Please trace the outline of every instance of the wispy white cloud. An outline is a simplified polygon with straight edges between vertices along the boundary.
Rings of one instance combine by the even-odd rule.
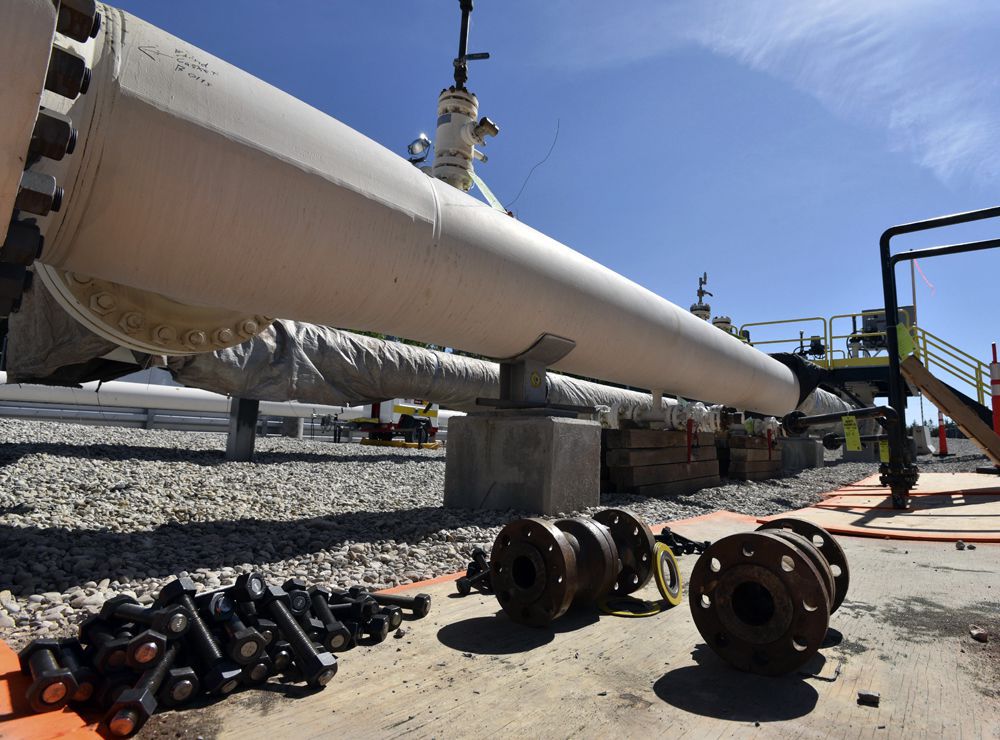
[[[675,0],[637,0],[616,4],[575,0],[550,5],[560,19],[555,60],[577,69],[635,64],[692,43],[785,81],[819,100],[824,106],[845,119],[885,129],[889,148],[905,153],[949,184],[995,185],[1000,179],[1000,86],[1000,3],[996,0]]]

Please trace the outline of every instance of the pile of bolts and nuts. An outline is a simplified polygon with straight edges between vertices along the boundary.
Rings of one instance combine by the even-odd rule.
[[[290,579],[281,586],[269,585],[259,572],[241,574],[231,587],[197,594],[194,582],[181,576],[165,585],[150,608],[123,594],[107,600],[100,611],[81,624],[78,639],[33,641],[19,653],[21,669],[33,679],[26,694],[29,705],[36,713],[57,710],[71,703],[83,711],[100,712],[102,733],[116,738],[134,735],[159,707],[176,708],[203,695],[222,697],[242,686],[260,685],[276,675],[322,689],[336,674],[339,662],[333,653],[348,650],[360,642],[380,643],[407,618],[418,619],[428,615],[431,597],[370,593],[358,586],[343,590],[308,585],[301,579]]]

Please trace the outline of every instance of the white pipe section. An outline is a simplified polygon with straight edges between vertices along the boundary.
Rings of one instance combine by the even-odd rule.
[[[800,385],[789,368],[581,254],[435,179],[356,131],[242,71],[124,12],[102,6],[104,21],[100,37],[76,50],[92,62],[91,89],[68,109],[81,132],[75,155],[39,166],[55,175],[67,191],[61,211],[42,220],[47,241],[42,260],[50,266],[163,294],[180,302],[394,334],[502,358],[522,353],[546,333],[573,340],[577,347],[555,367],[573,373],[766,413],[782,414],[796,407]]]
[[[228,414],[231,399],[223,395],[192,388],[118,381],[85,383],[82,388],[20,384],[6,384],[6,373],[0,371],[0,402],[21,403],[41,403],[71,406],[141,409]],[[344,421],[369,417],[370,409],[363,407],[331,406],[293,402],[260,401],[259,413],[266,416],[310,418],[314,416],[337,415]],[[438,424],[447,426],[447,420],[460,412],[441,410],[438,417]]]

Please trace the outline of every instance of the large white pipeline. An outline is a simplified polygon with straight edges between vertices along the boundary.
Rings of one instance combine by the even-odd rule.
[[[573,373],[770,414],[792,411],[799,401],[799,382],[787,367],[583,255],[424,173],[358,132],[240,70],[122,11],[102,6],[103,24],[95,41],[67,43],[94,68],[89,92],[70,103],[46,91],[42,104],[69,114],[81,131],[75,153],[59,162],[44,160],[36,168],[54,174],[66,190],[62,210],[41,220],[46,242],[41,273],[47,284],[63,285],[63,302],[125,344],[187,343],[187,352],[206,348],[219,331],[180,311],[172,324],[158,306],[157,326],[147,326],[134,290],[108,295],[107,285],[88,282],[88,276],[165,295],[185,306],[215,305],[233,311],[390,333],[502,358],[522,353],[546,333],[573,340],[577,346],[555,367]],[[38,0],[4,0],[9,16]],[[21,64],[8,57],[0,45],[0,66]]]
[[[23,384],[6,384],[6,373],[0,371],[0,403],[33,404],[109,408],[150,409],[169,411],[228,414],[231,400],[228,396],[197,389],[136,382],[118,381],[86,383],[80,388]],[[259,412],[262,416],[309,418],[316,416],[337,415],[343,421],[370,416],[370,409],[363,407],[332,406],[294,402],[260,401]],[[438,421],[447,427],[447,420],[456,415],[465,415],[460,412],[441,410]]]

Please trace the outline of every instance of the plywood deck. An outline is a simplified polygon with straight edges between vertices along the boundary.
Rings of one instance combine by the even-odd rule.
[[[911,492],[911,507],[906,511],[893,509],[888,489],[880,486],[876,475],[834,491],[819,504],[780,516],[794,516],[810,520],[836,534],[906,539],[1000,543],[1000,476],[974,473],[921,473],[916,489]]]
[[[705,647],[691,620],[687,604],[652,618],[623,619],[582,611],[565,616],[549,629],[523,628],[506,620],[492,596],[453,597],[454,585],[446,581],[420,588],[434,595],[434,607],[428,619],[406,624],[406,637],[343,654],[339,675],[326,690],[314,694],[295,686],[270,685],[266,690],[247,690],[210,706],[159,715],[144,729],[143,737],[221,738],[422,737],[687,737],[974,738],[1000,735],[1000,545],[982,545],[972,551],[957,551],[953,544],[840,538],[851,564],[852,584],[846,602],[831,620],[833,643],[808,666],[811,676],[757,677],[732,670]],[[673,526],[675,530],[700,540],[755,526],[744,516],[720,514]],[[985,646],[968,638],[969,624],[985,626],[995,637]],[[880,691],[880,708],[856,705],[857,690]],[[682,572],[690,572],[695,557],[681,558]]]

